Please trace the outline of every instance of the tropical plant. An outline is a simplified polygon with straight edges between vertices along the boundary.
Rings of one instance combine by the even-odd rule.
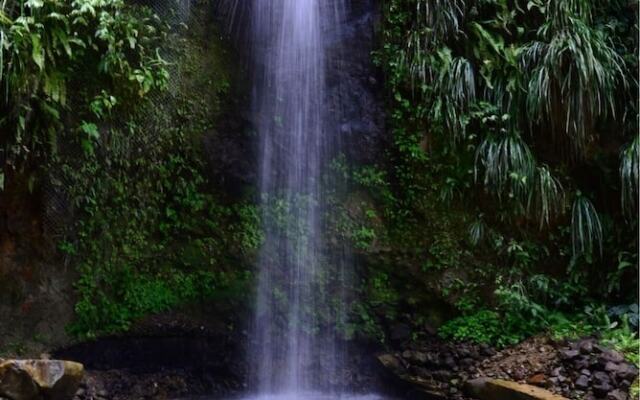
[[[541,229],[545,224],[549,226],[552,216],[560,214],[564,212],[564,190],[562,185],[557,178],[554,177],[549,170],[548,166],[544,165],[536,168],[533,184],[529,194],[528,205],[528,210],[539,215],[539,224]]]
[[[164,87],[167,80],[166,64],[159,55],[158,51],[163,35],[162,24],[148,9],[128,6],[121,0],[11,0],[0,3],[0,88],[3,95],[0,101],[0,129],[6,132],[0,143],[4,170],[23,170],[29,166],[41,165],[55,155],[63,137],[68,134],[67,142],[83,142],[84,147],[90,146],[100,137],[95,121],[99,116],[88,106],[100,98],[111,98],[111,106],[118,106],[123,113],[142,96],[154,89]],[[75,107],[75,113],[68,113],[71,101]]]
[[[589,199],[580,193],[578,193],[574,201],[572,209],[572,219],[571,223],[572,235],[572,243],[574,256],[579,255],[585,255],[590,256],[597,250],[602,254],[603,231],[599,216],[595,208]]]
[[[476,151],[476,180],[481,171],[485,171],[481,180],[487,189],[492,190],[500,199],[505,192],[512,198],[520,199],[524,203],[528,196],[530,186],[533,181],[535,172],[535,161],[528,146],[517,133],[503,131],[498,135],[492,135],[485,138]],[[505,114],[502,119],[509,119]]]
[[[619,88],[624,91],[628,88],[623,59],[617,52],[605,30],[600,29],[592,24],[591,2],[587,1],[569,1],[567,2],[550,2],[548,9],[549,18],[538,28],[537,35],[539,39],[524,46],[522,53],[522,64],[528,75],[527,114],[530,122],[548,129],[556,143],[569,149],[574,157],[583,157],[588,146],[594,139],[594,131],[597,121],[607,117],[616,115],[616,98]]]
[[[427,214],[425,205],[438,200],[447,208],[453,205],[484,217],[470,226],[471,244],[479,242],[487,231],[494,237],[517,238],[517,242],[549,240],[548,252],[535,262],[560,267],[564,264],[569,277],[583,288],[597,286],[602,297],[623,290],[620,284],[595,285],[608,275],[616,282],[633,267],[616,261],[616,254],[628,254],[624,260],[637,260],[638,244],[627,239],[636,235],[638,183],[638,79],[638,25],[631,6],[625,1],[596,2],[588,0],[510,2],[501,0],[471,1],[386,0],[382,46],[375,57],[386,73],[390,110],[389,125],[393,134],[390,178],[404,214]],[[624,215],[611,204],[611,194],[621,192]],[[611,179],[611,170],[620,171],[620,180]],[[618,158],[614,151],[630,139]]]

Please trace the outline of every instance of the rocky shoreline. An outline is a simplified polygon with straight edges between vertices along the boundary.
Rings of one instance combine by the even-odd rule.
[[[477,378],[494,378],[543,388],[552,393],[571,399],[585,399],[628,400],[631,386],[638,377],[638,369],[626,360],[619,352],[602,346],[597,339],[592,337],[571,341],[555,341],[545,336],[536,336],[514,346],[498,351],[484,345],[446,343],[434,337],[408,346],[402,350],[379,355],[378,359],[405,389],[406,397],[432,399],[469,399],[464,383]]]

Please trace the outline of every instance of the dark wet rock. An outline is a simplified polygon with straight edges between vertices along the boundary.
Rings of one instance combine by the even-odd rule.
[[[635,379],[638,375],[638,369],[634,366],[628,363],[623,363],[625,364],[620,364],[615,372],[616,372],[617,376],[624,380],[628,380],[631,381]]]
[[[624,361],[624,356],[620,353],[617,351],[610,349],[606,349],[608,350],[603,351],[599,358],[600,363],[604,366],[608,362],[620,363]]]
[[[559,352],[560,356],[563,360],[570,360],[575,358],[579,356],[580,352],[577,350],[572,350],[566,349],[568,350],[562,350]]]
[[[393,373],[397,375],[402,375],[406,373],[406,369],[405,367],[399,358],[391,354],[384,354],[377,357],[380,362],[384,367],[388,369]]]
[[[600,384],[596,384],[592,385],[592,389],[595,396],[599,398],[605,397],[609,392],[613,390],[613,387],[608,383],[602,383]]]
[[[575,387],[581,390],[585,390],[589,388],[589,377],[585,375],[581,375],[576,379],[575,383]]]
[[[586,339],[584,340],[579,342],[579,351],[583,354],[591,354],[593,351],[594,344],[595,344],[593,339]]]
[[[627,393],[623,392],[622,390],[616,389],[617,390],[613,390],[607,394],[606,399],[607,400],[626,400],[629,398],[628,397]]]
[[[456,367],[456,363],[455,359],[451,356],[446,356],[443,360],[442,364],[446,367],[452,369]]]
[[[428,356],[425,353],[417,351],[416,351],[407,350],[402,353],[403,358],[407,359],[408,361],[413,362],[420,364],[427,364],[429,360]]]
[[[608,384],[612,381],[611,380],[609,376],[606,372],[598,371],[593,374],[592,378],[594,383],[597,384]]]

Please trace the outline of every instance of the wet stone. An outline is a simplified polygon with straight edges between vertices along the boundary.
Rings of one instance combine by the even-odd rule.
[[[588,389],[589,385],[589,377],[585,375],[580,375],[576,381],[575,382],[575,387],[579,389],[584,390]]]
[[[568,360],[573,359],[579,356],[579,354],[580,354],[578,350],[561,350],[559,353],[561,358],[565,360]]]
[[[606,397],[606,400],[627,400],[628,398],[627,394],[624,392],[618,389],[617,389],[608,393]]]
[[[592,386],[593,393],[599,398],[604,397],[613,389],[611,385],[607,383],[603,383],[601,384],[597,384]]]

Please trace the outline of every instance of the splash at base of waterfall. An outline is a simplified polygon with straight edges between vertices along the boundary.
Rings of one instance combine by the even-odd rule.
[[[290,392],[292,393],[268,394],[243,397],[238,400],[390,400],[389,398],[371,394],[367,395],[342,394],[338,393],[334,394],[327,394],[316,392]]]

